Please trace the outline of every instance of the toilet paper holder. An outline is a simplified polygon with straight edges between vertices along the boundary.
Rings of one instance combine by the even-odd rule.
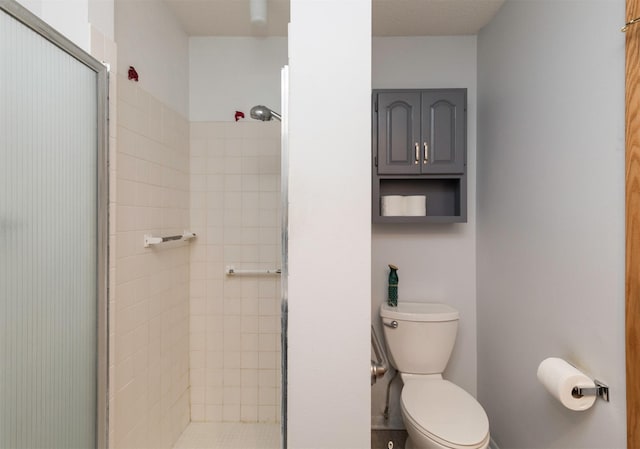
[[[609,387],[600,381],[594,378],[595,387],[577,387],[577,386],[572,389],[572,397],[579,398],[585,396],[596,396],[601,398],[607,402],[609,402]]]

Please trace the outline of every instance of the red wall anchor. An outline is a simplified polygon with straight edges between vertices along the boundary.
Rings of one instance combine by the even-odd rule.
[[[130,66],[128,72],[128,79],[137,82],[139,81],[139,76],[137,72],[133,66]]]

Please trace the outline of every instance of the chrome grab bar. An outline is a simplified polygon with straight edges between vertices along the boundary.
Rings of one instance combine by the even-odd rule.
[[[388,371],[389,365],[386,355],[378,338],[373,325],[371,325],[371,341],[376,360],[371,360],[371,386],[375,383],[378,377],[382,377]]]

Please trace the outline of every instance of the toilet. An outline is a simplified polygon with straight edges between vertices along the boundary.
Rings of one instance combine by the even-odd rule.
[[[382,303],[380,311],[390,362],[399,372],[404,383],[401,395],[401,412],[408,435],[405,449],[487,449],[490,440],[489,423],[485,411],[475,398],[452,382],[443,379],[442,374],[448,362],[455,342],[459,318],[459,312],[449,305],[436,303],[399,302],[397,308]]]

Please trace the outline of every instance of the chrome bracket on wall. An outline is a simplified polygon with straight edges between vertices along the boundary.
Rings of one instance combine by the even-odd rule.
[[[580,398],[584,396],[595,396],[599,397],[608,402],[609,402],[609,387],[603,383],[599,381],[594,379],[595,387],[574,387],[572,390],[572,396],[576,398]]]

